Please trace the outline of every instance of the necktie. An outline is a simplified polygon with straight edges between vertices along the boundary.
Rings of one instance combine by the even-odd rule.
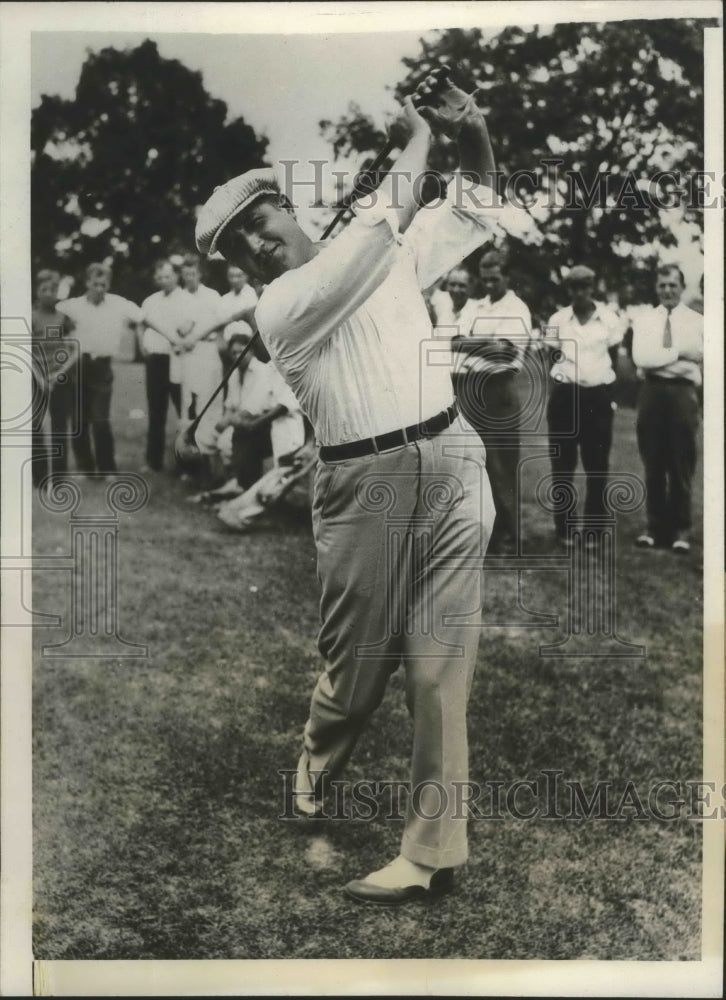
[[[667,316],[663,334],[663,348],[671,348],[673,344],[671,322],[670,315],[671,311],[667,309]]]

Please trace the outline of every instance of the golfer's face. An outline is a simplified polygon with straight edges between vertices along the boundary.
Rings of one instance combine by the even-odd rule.
[[[678,273],[674,271],[658,276],[656,283],[656,291],[660,304],[670,309],[674,308],[680,301],[683,290],[683,286]]]
[[[305,236],[290,212],[268,201],[261,201],[253,205],[228,227],[224,235],[222,249],[227,259],[265,283],[270,282],[288,270],[301,266],[308,258]]]

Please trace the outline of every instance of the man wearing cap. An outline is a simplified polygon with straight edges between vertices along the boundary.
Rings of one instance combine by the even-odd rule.
[[[579,452],[585,474],[585,517],[596,519],[605,515],[605,491],[612,437],[613,409],[611,387],[615,379],[614,360],[617,347],[624,337],[625,324],[610,307],[594,299],[595,273],[585,265],[575,265],[564,280],[572,304],[553,313],[545,330],[544,343],[554,350],[555,362],[550,370],[551,384],[548,405],[548,418],[554,485],[566,491],[572,490]],[[567,519],[573,512],[559,508],[554,515],[556,540],[568,547],[572,540],[567,533]],[[590,545],[597,540],[597,533],[588,536]]]
[[[691,505],[692,482],[697,460],[697,437],[700,420],[697,388],[702,384],[703,342],[703,316],[681,302],[684,286],[683,273],[676,264],[658,267],[656,279],[656,291],[660,305],[636,316],[633,323],[633,361],[646,375],[638,397],[637,432],[638,444],[645,471],[648,525],[635,543],[640,547],[652,550],[656,545],[670,546],[675,554],[685,555],[690,551]]]
[[[504,254],[497,251],[486,251],[479,262],[479,279],[484,296],[476,303],[475,314],[469,330],[462,333],[452,345],[460,354],[460,363],[456,364],[454,387],[463,412],[480,435],[487,450],[487,466],[496,508],[496,519],[489,552],[516,552],[519,534],[518,488],[520,402],[515,382],[516,375],[521,369],[526,349],[531,336],[531,315],[526,303],[509,287]]]
[[[340,773],[362,731],[381,700],[391,673],[404,665],[407,701],[414,729],[411,784],[400,855],[389,865],[345,887],[355,900],[393,905],[450,889],[453,869],[467,861],[467,820],[460,793],[468,778],[466,708],[480,632],[482,562],[494,516],[482,445],[468,424],[457,417],[448,366],[442,363],[421,292],[492,235],[497,208],[492,190],[473,183],[495,169],[486,124],[472,97],[438,77],[424,82],[436,105],[419,113],[408,98],[404,113],[411,135],[391,174],[357,205],[355,219],[328,245],[315,245],[297,224],[270,171],[252,171],[217,190],[197,218],[197,245],[208,254],[218,247],[226,258],[267,283],[256,310],[257,327],[273,360],[313,424],[320,451],[312,509],[322,595],[319,647],[328,664],[313,693],[294,789],[298,810],[309,815],[321,810],[323,781]],[[417,210],[416,195],[426,164],[432,135],[428,121],[458,140],[461,172],[453,177],[444,200]]]

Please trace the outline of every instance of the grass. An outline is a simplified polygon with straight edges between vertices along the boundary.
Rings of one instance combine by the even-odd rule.
[[[241,537],[221,533],[209,512],[183,502],[188,489],[168,475],[153,475],[148,506],[119,520],[120,626],[124,638],[149,645],[148,659],[50,659],[39,654],[42,643],[58,641],[62,630],[37,629],[34,680],[34,790],[35,956],[44,959],[296,958],[693,959],[700,957],[701,826],[692,820],[484,820],[471,823],[471,856],[454,893],[439,905],[381,912],[346,902],[340,886],[396,855],[402,824],[382,818],[312,823],[279,820],[284,804],[279,769],[294,766],[313,681],[321,667],[316,648],[318,596],[313,543],[306,518],[292,511],[277,513],[266,529]],[[619,793],[631,779],[644,797],[653,781],[697,779],[701,770],[702,626],[700,539],[690,560],[633,549],[641,514],[618,518],[618,631],[625,639],[648,646],[645,659],[542,658],[538,647],[563,635],[557,629],[525,628],[514,603],[516,577],[510,572],[488,572],[486,620],[469,714],[472,781],[538,779],[543,768],[562,769],[567,780],[610,780]],[[394,675],[387,697],[359,745],[346,775],[351,779],[406,779],[411,741],[400,676]],[[144,421],[129,419],[130,410],[144,406],[141,366],[118,364],[114,406],[120,467],[138,469],[143,455]],[[531,569],[522,575],[522,603],[528,611],[563,614],[566,607],[564,574]],[[43,510],[35,500],[34,545],[38,554],[68,551],[68,517]],[[34,574],[35,609],[58,613],[68,609],[68,574],[47,571]],[[613,469],[640,472],[631,410],[616,413]],[[544,551],[550,534],[549,517],[525,499],[525,532],[533,551]],[[84,504],[103,510],[103,486],[83,482]],[[525,496],[547,466],[544,457],[527,465]]]

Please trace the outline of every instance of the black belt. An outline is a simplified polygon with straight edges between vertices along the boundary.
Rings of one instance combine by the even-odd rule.
[[[425,421],[408,427],[383,434],[375,437],[358,440],[335,446],[321,446],[319,450],[319,458],[325,462],[333,462],[350,458],[361,457],[403,446],[425,437],[433,437],[451,425],[458,413],[458,406],[455,401],[450,407]]]
[[[695,388],[696,384],[692,380],[682,377],[668,377],[662,376],[652,373],[646,373],[646,381],[655,382],[662,384],[670,384],[687,385]]]

